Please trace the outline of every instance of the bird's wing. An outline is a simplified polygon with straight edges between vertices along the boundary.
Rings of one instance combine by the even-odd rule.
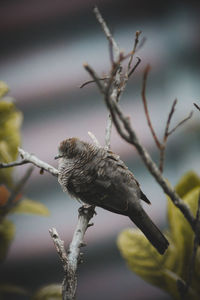
[[[95,198],[96,205],[100,206],[108,210],[112,211],[116,213],[125,214],[128,210],[128,205],[131,197],[138,199],[140,198],[139,195],[135,195],[140,191],[132,173],[128,169],[124,163],[120,160],[118,155],[114,154],[110,151],[107,151],[102,159],[98,161],[98,163],[95,167],[96,171],[96,175],[93,181],[95,193],[97,197]]]
[[[127,170],[128,176],[128,184],[131,186],[135,187],[135,182],[138,186],[141,194],[140,196],[140,199],[144,201],[148,204],[151,204],[150,200],[147,197],[142,191],[139,183],[135,178],[133,174],[124,163],[120,158],[119,156],[110,151],[108,151],[108,155],[107,156],[108,158],[113,160],[116,161],[117,165],[121,168],[125,170]]]

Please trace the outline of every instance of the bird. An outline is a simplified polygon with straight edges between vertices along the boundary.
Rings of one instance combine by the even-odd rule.
[[[110,150],[83,141],[75,137],[65,139],[61,142],[58,149],[59,151],[55,159],[59,159],[58,164],[58,179],[63,191],[68,193],[73,197],[87,204],[100,207],[114,213],[128,216],[131,220],[143,233],[149,241],[160,254],[163,254],[170,244],[167,239],[153,222],[141,205],[141,199],[148,204],[152,204],[142,191],[138,182],[132,173],[118,155]]]

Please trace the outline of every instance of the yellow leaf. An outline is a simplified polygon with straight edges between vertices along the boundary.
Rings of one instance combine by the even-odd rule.
[[[19,202],[14,208],[10,210],[9,214],[12,213],[35,214],[45,216],[49,216],[49,211],[46,206],[39,202],[31,200],[32,199],[25,198]]]
[[[61,285],[55,284],[52,284],[48,285],[39,289],[33,297],[32,300],[61,300],[62,298],[62,296]]]

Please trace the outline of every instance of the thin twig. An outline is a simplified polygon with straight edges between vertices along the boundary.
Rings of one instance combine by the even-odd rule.
[[[114,61],[118,60],[119,55],[120,51],[118,46],[111,33],[108,27],[99,10],[96,6],[95,6],[93,10],[94,14],[95,14],[96,18],[100,24],[108,40],[110,45],[112,45],[113,49],[113,59]]]
[[[193,103],[196,108],[200,111],[200,107],[195,103]]]
[[[145,68],[143,79],[142,87],[142,91],[141,96],[142,94],[142,99],[144,107],[145,113],[147,119],[148,125],[152,134],[154,140],[159,150],[160,149],[162,148],[161,144],[158,139],[153,127],[151,121],[149,114],[148,109],[146,98],[146,83],[148,74],[150,70],[150,65],[146,65],[148,66]]]
[[[172,117],[175,111],[175,107],[177,103],[177,99],[175,99],[173,103],[167,120],[165,129],[163,139],[163,143],[161,144],[160,153],[159,165],[159,169],[161,172],[161,173],[163,172],[164,164],[165,155],[166,145],[169,134],[169,128]]]
[[[137,58],[137,62],[135,64],[131,70],[130,68],[130,71],[128,73],[128,78],[132,77],[131,76],[134,72],[138,66],[140,64],[141,60],[139,57],[135,57]]]
[[[101,92],[102,93],[104,93],[104,85],[101,83],[99,78],[95,71],[87,64],[84,64],[83,66],[87,72],[88,72],[93,79],[97,85],[99,89]]]
[[[136,51],[137,46],[139,41],[139,37],[141,33],[141,31],[136,31],[135,36],[134,45],[132,50],[130,54],[129,55],[129,60],[126,72],[125,73],[124,80],[121,80],[120,88],[118,92],[118,99],[120,95],[121,97],[123,92],[124,91],[127,84],[128,80],[137,68],[141,61],[142,60],[138,57],[136,57],[137,59],[137,61],[133,67],[131,68],[132,63],[134,55]]]
[[[178,127],[182,125],[192,117],[193,112],[190,112],[189,116],[184,119],[180,122],[171,130],[169,130],[169,128],[171,121],[173,115],[175,111],[175,107],[177,103],[177,99],[175,99],[172,105],[172,107],[168,116],[168,118],[166,124],[165,130],[164,132],[163,141],[160,148],[160,157],[159,168],[162,173],[163,171],[164,161],[166,146],[167,140],[170,135],[175,132]]]
[[[120,49],[112,35],[106,23],[97,7],[95,6],[94,10],[93,10],[97,20],[101,26],[104,33],[109,42],[109,48],[110,58],[112,69],[111,74],[114,71],[116,64],[119,60],[121,55],[120,53]],[[114,75],[113,74],[113,79],[115,79],[111,82],[113,83],[111,94],[111,96],[114,101],[118,101],[119,97],[118,90],[120,81],[121,69],[121,65],[117,63],[118,66]],[[112,119],[110,115],[110,113],[108,116],[106,128],[105,141],[105,148],[108,149],[110,148],[110,143],[112,127]],[[96,80],[99,81],[99,80],[100,79]]]
[[[173,129],[168,132],[168,135],[170,135],[180,126],[190,119],[191,119],[192,115],[193,115],[193,111],[191,111],[188,116],[176,125]]]
[[[141,33],[141,31],[136,31],[135,35],[134,44],[132,51],[132,55],[130,57],[128,65],[128,71],[130,71],[132,62],[133,61],[133,57],[135,53],[139,40],[139,37]]]
[[[166,141],[169,135],[169,128],[172,117],[175,111],[175,107],[177,103],[177,101],[179,100],[175,99],[172,105],[172,107],[168,116],[168,118],[166,124],[164,135],[163,140],[163,142],[167,142]]]
[[[95,80],[90,80],[85,82],[79,87],[82,88],[91,83],[95,83]],[[105,78],[99,78],[99,80],[104,81],[108,79],[108,77],[103,77]]]
[[[88,134],[92,140],[94,144],[98,147],[100,147],[101,146],[99,142],[96,137],[92,132],[88,131]]]
[[[148,125],[156,145],[159,150],[160,154],[159,165],[159,169],[162,173],[163,172],[165,153],[167,140],[170,135],[176,131],[176,129],[187,121],[192,117],[193,112],[189,112],[191,113],[184,119],[176,125],[173,129],[169,131],[169,128],[171,120],[175,110],[175,107],[177,103],[177,99],[175,99],[172,105],[172,107],[168,116],[164,133],[163,138],[163,142],[161,143],[158,138],[152,124],[149,114],[146,97],[146,83],[148,74],[150,69],[150,68],[149,64],[145,69],[143,78],[142,91],[141,93],[146,117]]]

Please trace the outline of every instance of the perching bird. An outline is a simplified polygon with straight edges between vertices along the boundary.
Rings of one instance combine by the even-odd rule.
[[[110,151],[82,141],[77,138],[70,138],[61,142],[59,148],[59,153],[55,158],[59,158],[58,170],[59,170],[58,180],[64,192],[66,192],[88,204],[101,207],[112,212],[128,216],[139,228],[150,242],[157,250],[162,255],[168,247],[169,243],[161,232],[151,220],[142,207],[140,202],[140,198],[149,204],[151,203],[141,190],[140,186],[134,176],[129,170],[122,160],[120,160],[119,156]]]

